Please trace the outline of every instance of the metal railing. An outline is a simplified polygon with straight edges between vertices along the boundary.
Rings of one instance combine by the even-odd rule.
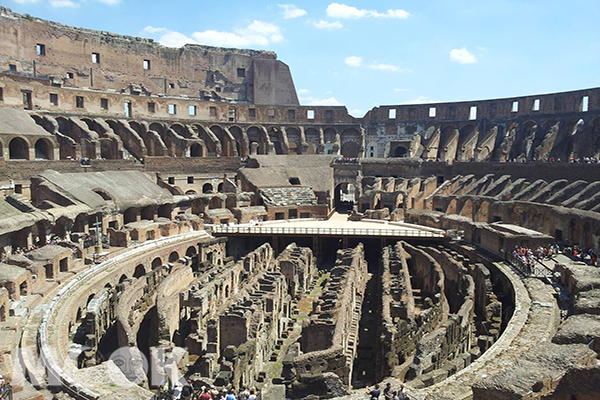
[[[206,229],[213,233],[222,234],[248,234],[271,235],[311,235],[340,236],[378,236],[403,237],[445,238],[445,232],[424,231],[415,229],[386,229],[364,228],[337,228],[293,227],[255,226],[243,226],[213,225],[211,226],[205,225]]]
[[[532,263],[528,264],[522,261],[518,256],[516,257],[510,253],[506,255],[507,261],[516,269],[520,272],[526,277],[541,278],[547,278],[553,280],[554,276],[553,271],[542,263],[535,259]]]

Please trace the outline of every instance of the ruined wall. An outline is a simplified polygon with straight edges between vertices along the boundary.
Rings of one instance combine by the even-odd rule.
[[[294,358],[294,367],[299,375],[308,374],[322,374],[326,372],[334,372],[345,385],[349,385],[352,375],[352,367],[356,350],[361,306],[368,276],[367,264],[364,258],[364,247],[360,243],[355,249],[338,250],[336,264],[332,269],[319,298],[313,307],[313,311],[310,315],[310,320],[303,324],[302,335],[299,341],[305,354]]]
[[[0,32],[0,40],[3,44],[1,56],[5,71],[10,63],[16,66],[14,73],[18,75],[50,80],[54,84],[69,87],[85,87],[133,94],[164,94],[174,96],[188,96],[209,99],[228,99],[240,101],[268,100],[270,104],[299,104],[288,67],[276,60],[275,53],[263,51],[219,48],[199,45],[186,45],[179,49],[163,47],[152,40],[66,26],[53,22],[22,16],[2,7],[0,14],[3,28]],[[278,79],[275,83],[272,74]]]

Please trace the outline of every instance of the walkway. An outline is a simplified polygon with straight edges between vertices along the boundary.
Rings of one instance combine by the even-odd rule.
[[[328,236],[353,236],[415,238],[443,238],[447,236],[443,230],[399,222],[376,220],[350,221],[345,214],[334,213],[328,220],[304,219],[261,222],[257,225],[246,224],[238,225],[205,225],[206,229],[214,234],[243,235],[290,235],[297,236],[306,235],[313,236],[317,235]]]

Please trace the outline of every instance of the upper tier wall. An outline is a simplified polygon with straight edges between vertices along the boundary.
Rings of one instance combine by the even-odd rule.
[[[128,36],[67,26],[53,22],[14,13],[3,6],[0,10],[0,70],[13,74],[44,78],[56,85],[75,88],[89,88],[133,94],[183,96],[206,99],[251,102],[274,104],[297,105],[298,100],[289,69],[273,52],[212,47],[200,45],[186,45],[181,48],[168,48],[148,39]]]

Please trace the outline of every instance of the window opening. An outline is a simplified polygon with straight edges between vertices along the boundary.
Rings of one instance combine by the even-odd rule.
[[[151,113],[155,113],[155,107],[156,107],[154,102],[148,102],[147,104],[148,112]]]
[[[147,59],[143,60],[143,69],[146,70],[150,70],[151,64],[150,60],[145,60]]]
[[[476,120],[477,118],[477,106],[472,106],[470,107],[469,116],[469,120]]]
[[[248,113],[249,118],[255,118],[256,116],[256,109],[254,108],[249,108]]]
[[[540,99],[535,99],[534,101],[532,110],[535,111],[539,111],[540,109]]]
[[[188,112],[190,116],[195,116],[196,114],[196,106],[194,105],[190,105],[188,108]]]
[[[37,55],[41,56],[45,56],[46,54],[46,46],[43,44],[36,44],[36,51]]]
[[[307,110],[307,119],[312,120],[315,118],[315,114],[314,110]]]
[[[108,110],[108,99],[104,98],[101,98],[100,101],[100,105],[101,109],[106,110]]]
[[[589,96],[583,96],[580,109],[581,112],[587,112],[589,108]]]
[[[391,119],[395,119],[396,117],[396,109],[389,109],[388,114],[388,118]]]
[[[169,104],[168,107],[168,113],[171,115],[175,115],[176,113],[176,105],[174,104]]]
[[[84,97],[82,96],[76,96],[76,107],[79,108],[84,108]]]
[[[54,93],[50,93],[50,103],[55,106],[58,106],[58,95]]]
[[[519,102],[517,101],[513,101],[512,103],[511,112],[516,113],[514,112],[518,112],[519,108]]]
[[[435,118],[436,116],[436,107],[430,107],[429,110],[429,117],[431,118]]]
[[[92,63],[99,64],[100,62],[100,54],[98,53],[92,53]]]

